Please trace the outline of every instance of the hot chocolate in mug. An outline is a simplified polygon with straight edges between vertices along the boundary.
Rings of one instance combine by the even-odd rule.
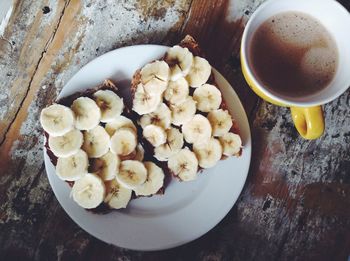
[[[241,65],[244,76],[247,82],[254,92],[263,99],[273,104],[281,106],[290,107],[293,120],[296,128],[302,137],[306,139],[315,139],[321,136],[325,127],[324,118],[321,105],[332,101],[345,92],[350,85],[350,36],[349,32],[350,22],[350,14],[344,7],[334,0],[269,0],[264,3],[253,13],[246,26],[243,35],[241,45]],[[289,12],[308,16],[316,21],[324,27],[332,37],[337,49],[336,68],[329,82],[322,88],[313,93],[305,95],[289,95],[285,93],[276,91],[258,77],[257,72],[253,68],[252,60],[256,58],[251,50],[252,43],[255,34],[262,24],[266,21],[281,14],[291,13]],[[280,76],[276,71],[276,77]]]

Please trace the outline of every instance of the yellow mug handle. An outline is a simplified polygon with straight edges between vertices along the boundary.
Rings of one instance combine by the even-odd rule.
[[[294,124],[297,130],[302,137],[306,139],[317,139],[323,134],[325,126],[323,112],[321,106],[317,106],[313,107],[306,108],[296,107],[292,107],[290,108]]]

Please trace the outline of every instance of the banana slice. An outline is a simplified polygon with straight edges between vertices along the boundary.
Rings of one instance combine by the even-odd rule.
[[[83,134],[78,130],[77,129],[73,129],[67,133],[62,136],[52,137],[54,136],[49,136],[48,143],[51,150],[57,158],[58,157],[68,157],[73,155],[78,152],[83,143]]]
[[[145,90],[148,94],[154,94],[161,95],[164,91],[165,90],[168,83],[169,75],[169,67],[167,63],[163,61],[154,61],[154,62],[147,64],[142,68],[140,72],[141,78],[141,82],[144,86]]]
[[[166,161],[172,156],[180,151],[183,146],[184,142],[183,135],[178,129],[174,128],[169,128],[171,129],[166,130],[166,136],[167,134],[166,142],[163,144],[159,146],[154,149],[154,156],[157,160],[162,161]]]
[[[242,146],[242,142],[240,136],[236,134],[229,132],[223,135],[224,136],[219,137],[219,139],[223,148],[223,154],[227,156],[238,155],[238,154],[240,151]]]
[[[155,94],[147,93],[145,90],[144,86],[141,84],[139,84],[134,95],[133,102],[133,107],[132,109],[140,115],[150,113],[156,110],[158,106],[161,102],[161,94]]]
[[[91,168],[91,172],[99,176],[105,181],[111,180],[115,178],[116,174],[119,169],[120,161],[119,157],[113,153],[109,151],[104,155],[102,157],[98,158],[92,160]]]
[[[115,131],[121,128],[126,127],[133,129],[135,132],[136,133],[137,131],[136,127],[133,122],[129,119],[121,115],[119,116],[117,116],[113,121],[106,123],[105,129],[110,136],[114,136],[112,135],[116,132]]]
[[[193,56],[191,52],[186,48],[183,48],[179,46],[173,46],[173,47],[169,49],[165,56],[165,61],[169,64],[170,70],[170,77],[171,81],[175,81],[182,77],[186,76],[189,72],[193,62]]]
[[[164,183],[164,180],[165,176],[163,170],[154,163],[152,162],[144,162],[147,172],[147,178],[145,182],[134,189],[136,196],[149,196],[154,194],[158,192],[162,187]]]
[[[192,66],[189,73],[186,77],[186,79],[188,82],[190,86],[195,88],[200,86],[207,82],[210,76],[211,72],[211,67],[209,63],[206,59],[197,56],[195,57],[194,57]]]
[[[173,105],[170,106],[170,107],[172,114],[172,124],[179,126],[184,124],[192,119],[196,112],[196,104],[192,97],[187,97],[187,99],[183,102],[179,104]]]
[[[210,138],[210,140],[206,143],[198,144],[194,144],[193,146],[193,150],[199,162],[199,166],[203,168],[210,168],[214,166],[221,159],[222,153],[222,147],[219,141],[220,140],[218,140],[214,138]]]
[[[134,151],[129,154],[124,156],[120,155],[119,157],[121,161],[130,160],[137,160],[142,162],[144,157],[144,150],[140,143],[139,143]]]
[[[208,141],[211,136],[212,130],[210,123],[207,118],[200,114],[196,114],[190,121],[182,125],[182,132],[186,141],[193,144],[198,143],[204,143]]]
[[[228,133],[233,124],[232,121],[231,115],[229,114],[227,110],[226,110],[218,109],[220,110],[216,110],[209,112],[208,116],[207,116],[213,130],[213,136],[220,137],[218,136],[222,136],[227,133]]]
[[[75,181],[81,178],[86,174],[88,173],[88,167],[89,163],[87,153],[80,149],[79,148],[78,152],[71,156],[66,158],[58,158],[57,160],[56,169],[56,173],[59,178],[66,181]]]
[[[146,181],[147,177],[147,171],[143,163],[133,160],[127,160],[121,162],[119,171],[116,176],[117,181],[123,186],[129,189],[133,190],[138,186],[142,184]]]
[[[124,108],[123,98],[122,100],[117,94],[110,90],[99,90],[93,94],[96,103],[100,109],[101,111],[101,117],[100,121],[103,122],[110,122],[114,120],[115,118],[121,114]]]
[[[168,167],[176,177],[177,175],[181,180],[186,181],[188,181],[196,179],[197,175],[198,167],[198,161],[194,153],[187,148],[181,150],[170,158],[168,162]]]
[[[101,178],[96,175],[88,173],[81,178],[74,182],[71,193],[74,201],[79,205],[84,208],[89,209],[95,208],[102,203],[105,195],[105,186]]]
[[[126,207],[131,199],[132,194],[132,190],[131,190],[120,185],[116,179],[114,179],[106,183],[106,196],[104,200],[105,203],[110,207],[114,209],[117,209],[126,208]]]
[[[99,124],[101,117],[101,111],[99,107],[97,105],[95,101],[87,97],[80,97],[73,101],[71,108],[73,111],[75,115],[76,120],[75,123],[75,127],[80,130],[90,130],[94,128]]]
[[[167,105],[165,103],[161,103],[155,111],[149,114],[143,115],[140,119],[140,124],[142,128],[143,128],[151,124],[162,127],[163,129],[167,129],[170,127],[171,123],[171,112]]]
[[[137,136],[136,132],[132,129],[130,128],[124,127],[115,131],[115,132],[111,138],[111,143],[110,148],[112,152],[118,155],[125,156],[133,152],[135,149],[137,145]]]
[[[74,127],[75,118],[72,110],[65,106],[58,104],[54,104],[42,110],[40,116],[40,122],[44,130],[51,136],[61,136],[71,131]]]
[[[82,147],[87,153],[90,159],[91,158],[98,158],[102,156],[108,152],[110,144],[110,138],[108,134],[103,127],[99,126],[96,126],[96,127],[90,130],[86,131],[84,131],[84,142]]]
[[[166,134],[164,129],[158,126],[152,124],[147,126],[143,129],[143,136],[155,147],[157,147],[165,143],[166,141]]]
[[[194,93],[193,94],[193,98],[197,103],[197,108],[199,111],[206,112],[210,112],[210,111],[218,109],[222,101],[221,93],[218,88],[213,85],[209,84],[203,84],[203,85],[195,89]]]
[[[177,104],[181,103],[185,101],[189,94],[189,87],[187,81],[182,77],[174,81],[170,81],[164,93],[164,98],[172,104]]]

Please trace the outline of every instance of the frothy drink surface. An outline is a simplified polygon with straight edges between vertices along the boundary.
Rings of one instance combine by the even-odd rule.
[[[279,94],[294,97],[311,95],[325,88],[333,78],[337,69],[338,59],[338,52],[336,44],[331,35],[323,25],[311,16],[300,12],[284,12],[271,17],[260,25],[254,34],[249,49],[249,62],[254,73],[263,86]]]

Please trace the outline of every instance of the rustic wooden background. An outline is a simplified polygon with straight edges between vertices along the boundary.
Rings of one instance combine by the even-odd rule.
[[[109,260],[346,260],[350,253],[350,91],[324,107],[327,127],[324,135],[316,141],[307,141],[300,138],[293,126],[288,109],[276,107],[260,100],[249,90],[242,76],[239,63],[239,51],[240,39],[245,23],[251,14],[262,1],[252,0],[177,0],[173,1],[141,0],[56,1],[52,0],[33,1],[17,0],[0,44],[0,260]],[[143,43],[174,44],[187,33],[191,34],[200,42],[213,65],[227,78],[241,98],[249,118],[253,137],[253,158],[248,180],[238,202],[221,223],[208,233],[196,241],[174,249],[158,252],[141,252],[131,251],[108,245],[92,237],[81,229],[68,217],[55,198],[48,182],[42,158],[43,137],[38,119],[40,110],[54,100],[64,85],[83,65],[102,54],[119,47]],[[350,1],[344,0],[343,4],[350,9]]]

